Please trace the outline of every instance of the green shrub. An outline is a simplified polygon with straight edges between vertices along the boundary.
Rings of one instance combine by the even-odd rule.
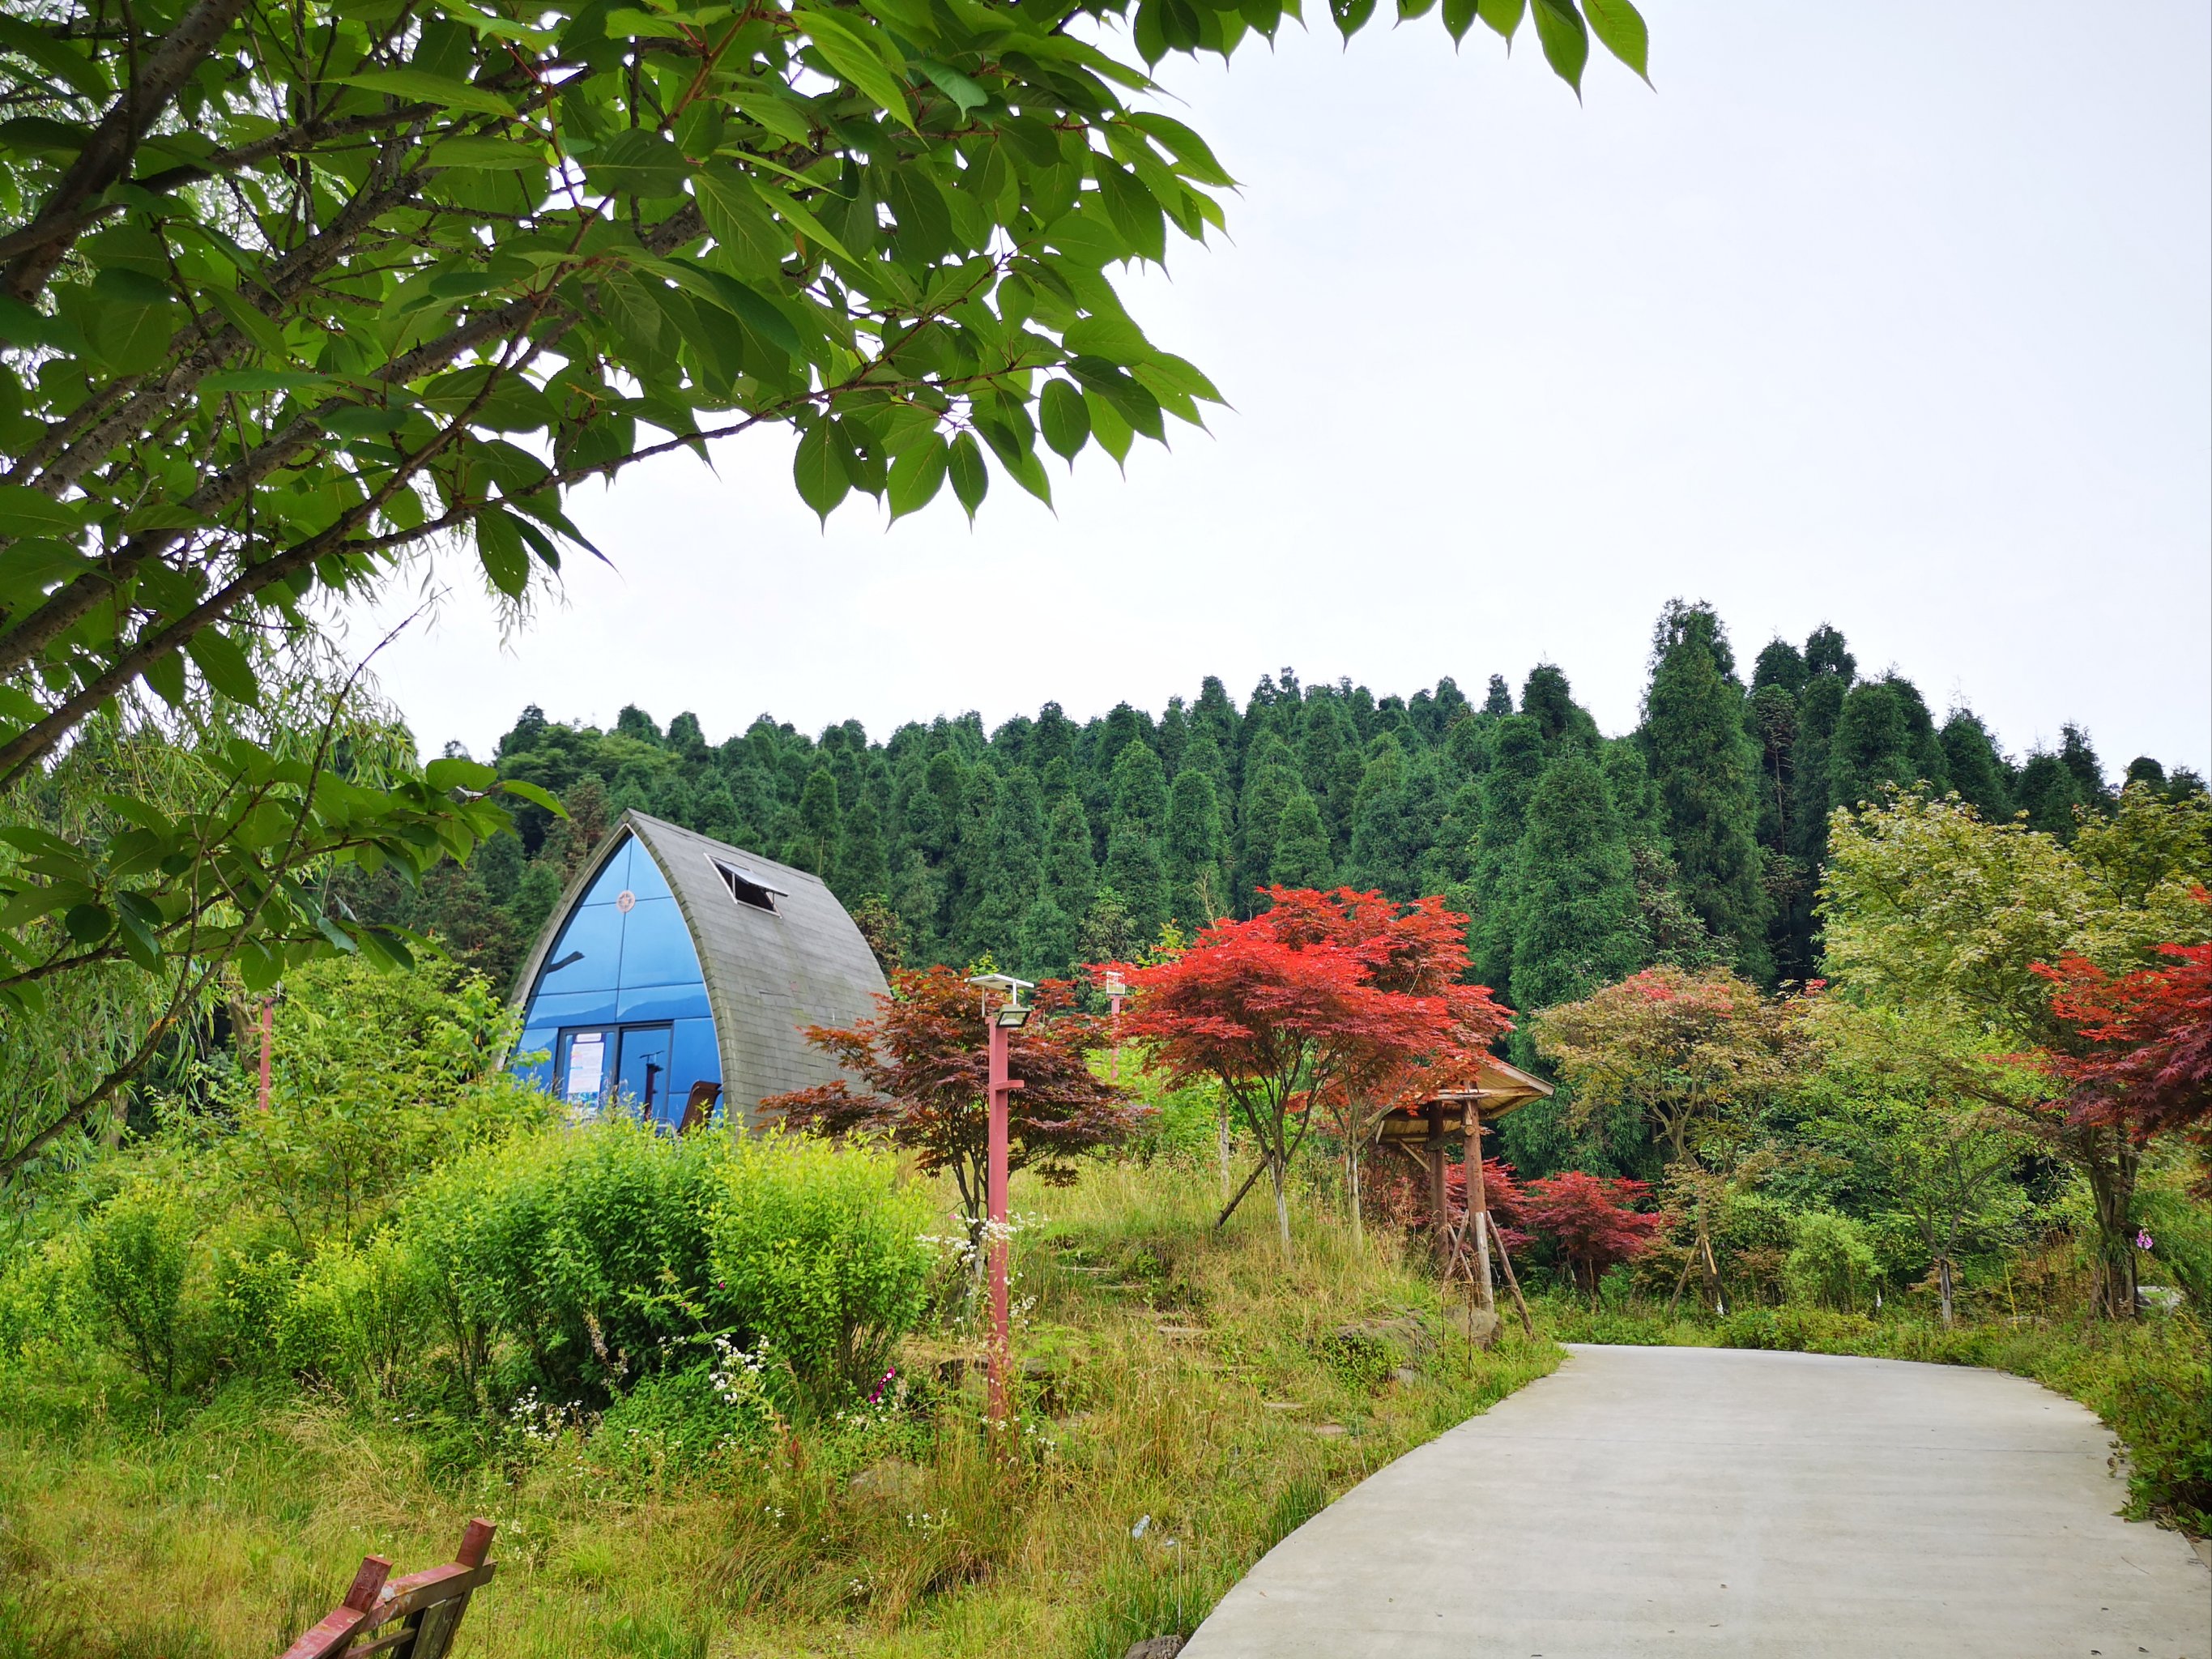
[[[286,1368],[301,1375],[316,1375],[359,1393],[388,1397],[394,1394],[421,1349],[426,1321],[416,1260],[398,1233],[386,1231],[360,1249],[339,1241],[326,1245],[295,1277],[277,1327],[277,1347]]]
[[[717,1169],[718,1189],[710,1219],[715,1303],[734,1328],[766,1343],[817,1405],[840,1394],[868,1393],[880,1382],[896,1344],[927,1309],[934,1249],[922,1237],[930,1231],[935,1209],[927,1192],[902,1180],[894,1159],[886,1154],[793,1136],[772,1135],[736,1145]]]
[[[150,1382],[168,1391],[176,1389],[181,1369],[183,1292],[191,1265],[194,1237],[189,1210],[173,1194],[149,1185],[128,1189],[101,1206],[84,1232],[86,1287],[107,1322],[118,1351]]]
[[[771,1397],[773,1375],[763,1355],[744,1352],[726,1339],[716,1345],[714,1357],[682,1370],[670,1370],[646,1378],[605,1413],[592,1439],[594,1453],[615,1467],[652,1475],[682,1473],[707,1466],[730,1451],[767,1446],[782,1419]]]
[[[1797,1217],[1794,1228],[1794,1241],[1784,1268],[1784,1279],[1790,1302],[1843,1311],[1855,1310],[1869,1297],[1875,1276],[1875,1255],[1858,1222],[1833,1212],[1812,1210]]]
[[[695,1356],[701,1338],[727,1325],[708,1304],[713,1290],[705,1218],[726,1142],[708,1135],[679,1141],[629,1119],[612,1117],[594,1124],[516,1137],[424,1184],[404,1208],[403,1235],[423,1270],[429,1307],[481,1359],[494,1330],[515,1340],[526,1353],[529,1382],[549,1401],[599,1407],[634,1380]]]

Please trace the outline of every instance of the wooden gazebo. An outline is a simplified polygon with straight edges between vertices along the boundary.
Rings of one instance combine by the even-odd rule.
[[[1476,1305],[1494,1316],[1490,1250],[1494,1242],[1517,1304],[1521,1300],[1509,1257],[1486,1204],[1482,1170],[1481,1133],[1486,1120],[1492,1122],[1531,1102],[1552,1097],[1552,1085],[1503,1060],[1486,1056],[1480,1062],[1471,1087],[1440,1092],[1422,1102],[1390,1111],[1382,1119],[1378,1138],[1421,1166],[1428,1176],[1432,1220],[1444,1255],[1446,1285],[1463,1270],[1471,1281]],[[1447,1143],[1455,1137],[1462,1139],[1467,1205],[1458,1224],[1452,1224],[1446,1201]],[[1529,1321],[1524,1304],[1519,1308],[1525,1328]]]

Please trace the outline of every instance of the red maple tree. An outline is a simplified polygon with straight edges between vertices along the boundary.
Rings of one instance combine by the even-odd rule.
[[[2212,944],[2188,945],[2169,943],[2158,947],[2171,964],[2113,976],[2079,957],[2069,955],[2056,965],[2035,963],[2034,970],[2053,982],[2052,1012],[2075,1028],[2086,1048],[2077,1054],[2051,1053],[2044,1058],[2051,1073],[2069,1085],[2068,1114],[2073,1122],[2116,1125],[2128,1129],[2139,1145],[2161,1133],[2183,1133],[2212,1150]],[[2199,887],[2195,896],[2212,906],[2212,892]]]
[[[1002,999],[984,997],[953,969],[943,967],[896,972],[878,1016],[847,1028],[811,1027],[808,1042],[836,1059],[850,1078],[769,1097],[761,1104],[795,1129],[834,1136],[876,1133],[915,1152],[924,1170],[950,1170],[958,1188],[971,1242],[980,1238],[987,1190],[988,1066],[983,1011]],[[1074,1011],[1073,988],[1066,981],[1047,981],[1031,996],[1038,1014],[1009,1036],[1009,1076],[1024,1085],[1009,1096],[1010,1171],[1030,1167],[1053,1185],[1073,1182],[1074,1158],[1124,1139],[1153,1111],[1093,1072],[1088,1056],[1112,1041],[1105,1021]],[[855,1078],[872,1092],[854,1089]]]
[[[1595,1304],[1601,1275],[1612,1267],[1641,1255],[1649,1247],[1662,1218],[1636,1212],[1633,1203],[1649,1194],[1649,1184],[1625,1177],[1601,1177],[1574,1170],[1529,1182],[1523,1188],[1521,1211],[1528,1228],[1559,1250],[1575,1281],[1587,1290]]]
[[[1124,1018],[1124,1036],[1152,1044],[1155,1060],[1176,1083],[1213,1079],[1261,1145],[1273,1190],[1285,1258],[1291,1251],[1285,1182],[1288,1166],[1315,1120],[1314,1104],[1343,1113],[1346,1126],[1364,1125],[1402,1091],[1450,1086],[1458,1062],[1509,1027],[1510,1018],[1484,988],[1464,985],[1466,921],[1433,897],[1403,908],[1375,893],[1270,888],[1271,908],[1247,921],[1218,921],[1176,958],[1140,968],[1108,963],[1127,981],[1133,1000]]]

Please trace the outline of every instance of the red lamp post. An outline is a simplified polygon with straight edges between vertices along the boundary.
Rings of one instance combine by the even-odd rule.
[[[1008,1077],[1010,1033],[1025,1024],[1033,1011],[1019,1003],[1020,993],[1034,986],[1009,975],[995,974],[971,977],[970,982],[982,988],[988,1045],[987,1244],[991,1329],[988,1354],[988,1416],[993,1434],[1000,1433],[1007,1421],[1006,1379],[1010,1354],[1007,1213],[1010,1150],[1009,1103],[1011,1092],[1024,1085]],[[989,1006],[988,993],[994,988],[1006,992],[1010,999],[994,1012]]]
[[[1109,997],[1114,1036],[1109,1067],[1109,1080],[1118,1081],[1119,1054],[1119,1024],[1123,1000],[1127,993],[1126,982],[1119,972],[1111,972],[1101,982],[1101,988]]]

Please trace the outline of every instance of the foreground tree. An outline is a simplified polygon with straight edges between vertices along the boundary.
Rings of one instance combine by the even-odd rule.
[[[1719,1271],[1712,1252],[1707,1187],[1698,1154],[1730,1112],[1775,1086],[1784,1076],[1790,1033],[1784,1010],[1764,1000],[1754,987],[1724,969],[1694,975],[1668,965],[1643,971],[1580,1000],[1546,1010],[1532,1024],[1538,1050],[1574,1088],[1570,1121],[1582,1125],[1607,1109],[1626,1105],[1644,1113],[1667,1151],[1669,1177],[1691,1189],[1694,1239],[1689,1263],[1701,1269],[1710,1298],[1719,1305]]]
[[[1662,1222],[1660,1215],[1639,1213],[1632,1206],[1649,1194],[1648,1184],[1625,1177],[1600,1177],[1577,1170],[1527,1183],[1519,1194],[1519,1211],[1524,1224],[1553,1246],[1568,1268],[1571,1279],[1587,1291],[1595,1307],[1601,1280],[1607,1271],[1645,1252]]]
[[[1248,921],[1217,921],[1172,959],[1122,971],[1133,996],[1124,1018],[1123,1036],[1152,1045],[1154,1059],[1176,1085],[1212,1080],[1260,1144],[1273,1193],[1285,1261],[1291,1253],[1287,1200],[1287,1169],[1316,1121],[1316,1105],[1337,1093],[1361,1098],[1374,1079],[1446,1051],[1455,1037],[1454,1007],[1463,1005],[1473,1017],[1477,988],[1444,988],[1430,981],[1439,958],[1431,924],[1440,915],[1463,931],[1465,922],[1428,900],[1407,918],[1378,894],[1333,892],[1268,889],[1269,909]]]
[[[2113,976],[2082,957],[2069,955],[2055,965],[2034,964],[2053,983],[2052,1013],[2075,1028],[2088,1051],[2080,1054],[2052,1053],[2046,1060],[2055,1076],[2069,1086],[2069,1121],[2124,1127],[2140,1145],[2161,1133],[2179,1133],[2194,1139],[2202,1152],[2212,1152],[2212,943],[2188,945],[2166,942],[2157,948],[2168,964]],[[2212,932],[2212,893],[2200,887],[2195,895],[2208,908],[2204,931]]]
[[[1832,858],[1821,901],[1828,966],[1844,995],[1915,1018],[1920,1062],[1938,1071],[1954,1093],[2003,1113],[2085,1182],[2094,1217],[2093,1299],[2110,1318],[2131,1318],[2135,1309],[2134,1192],[2141,1158],[2135,1137],[2108,1109],[2070,1111],[2065,1065],[2088,1057],[2093,1044],[2054,1002],[2048,964],[2075,959],[2101,975],[2124,974],[2157,960],[2160,944],[2203,936],[2206,908],[2193,893],[2212,878],[2212,801],[2198,796],[2166,802],[2140,783],[2124,789],[2110,817],[2081,821],[2069,844],[2021,823],[1986,824],[1964,801],[1905,795],[1889,807],[1854,817],[1838,811],[1831,823]]]
[[[945,967],[897,971],[878,1017],[846,1028],[810,1027],[808,1040],[867,1086],[864,1093],[846,1079],[767,1098],[761,1108],[796,1130],[828,1135],[879,1134],[913,1153],[924,1171],[950,1170],[958,1190],[971,1243],[980,1240],[988,1193],[988,1060],[982,1024],[987,1000],[962,975]],[[1073,988],[1064,981],[1048,981],[1036,988],[1036,1017],[1009,1037],[1009,1075],[1023,1085],[1009,1097],[1010,1170],[1033,1169],[1050,1184],[1065,1185],[1075,1179],[1074,1159],[1124,1139],[1152,1112],[1092,1071],[1089,1056],[1112,1041],[1104,1021],[1074,1011]]]

